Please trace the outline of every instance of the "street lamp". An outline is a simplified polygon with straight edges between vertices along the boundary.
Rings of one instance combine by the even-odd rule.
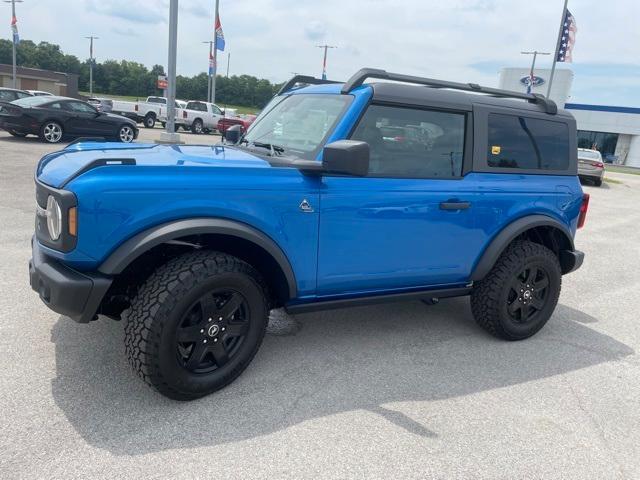
[[[12,52],[13,56],[12,71],[12,76],[13,88],[16,89],[17,87],[17,72],[16,49],[16,43],[15,32],[12,44],[13,45]],[[11,3],[12,7],[12,24],[13,26],[13,21],[16,17],[16,13],[15,6],[16,3],[23,3],[23,0],[4,0],[5,3]]]
[[[168,68],[167,109],[167,114],[166,131],[162,133],[160,140],[163,143],[180,143],[180,136],[175,131],[175,118],[176,112],[175,108],[176,88],[176,70],[177,48],[178,10],[178,0],[170,0],[169,31]]]

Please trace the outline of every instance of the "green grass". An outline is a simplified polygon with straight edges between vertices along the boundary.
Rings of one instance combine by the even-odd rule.
[[[108,94],[96,93],[93,95],[102,98],[107,98],[115,100],[128,101],[134,102],[137,101],[143,101],[147,98],[144,96],[139,97],[133,96],[111,95]],[[255,114],[259,110],[252,107],[248,107],[233,105],[229,104],[217,103],[220,107],[225,108],[236,109],[239,114]],[[78,92],[84,96],[90,96],[89,92]]]
[[[640,168],[632,167],[628,167],[608,164],[606,166],[606,170],[611,172],[629,174],[636,175],[640,175]]]
[[[614,179],[607,177],[605,177],[604,180],[605,182],[615,184],[624,184],[624,182]]]

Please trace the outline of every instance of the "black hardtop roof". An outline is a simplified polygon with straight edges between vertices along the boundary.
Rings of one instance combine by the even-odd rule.
[[[496,97],[484,94],[478,94],[432,87],[400,83],[380,82],[366,84],[373,88],[373,99],[377,101],[410,105],[425,105],[465,111],[471,111],[474,105],[483,105],[524,110],[534,113],[543,112],[539,105],[516,99]],[[571,117],[570,113],[563,109],[558,109],[557,117]]]

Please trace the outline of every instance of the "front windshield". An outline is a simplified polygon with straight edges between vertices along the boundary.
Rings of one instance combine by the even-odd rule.
[[[323,94],[294,94],[274,98],[258,117],[245,136],[243,142],[255,146],[269,145],[286,155],[291,155],[306,159],[314,159],[328,134],[333,128],[337,121],[352,99],[351,95]]]

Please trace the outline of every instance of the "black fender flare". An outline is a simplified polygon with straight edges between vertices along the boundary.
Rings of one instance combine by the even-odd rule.
[[[553,227],[563,233],[570,246],[570,251],[575,251],[574,247],[573,236],[567,226],[552,217],[544,215],[530,215],[518,219],[504,227],[493,239],[483,253],[473,270],[470,279],[472,281],[478,281],[483,279],[489,272],[501,254],[513,240],[527,230],[538,227]],[[563,256],[561,252],[561,262]]]
[[[186,236],[202,234],[217,234],[241,238],[257,245],[267,252],[278,264],[282,270],[287,281],[290,298],[297,298],[297,285],[294,273],[290,263],[283,251],[272,239],[262,232],[246,224],[226,219],[205,217],[179,220],[162,224],[143,231],[128,239],[112,252],[100,266],[98,271],[103,274],[112,276],[120,273],[134,260],[155,246]]]

